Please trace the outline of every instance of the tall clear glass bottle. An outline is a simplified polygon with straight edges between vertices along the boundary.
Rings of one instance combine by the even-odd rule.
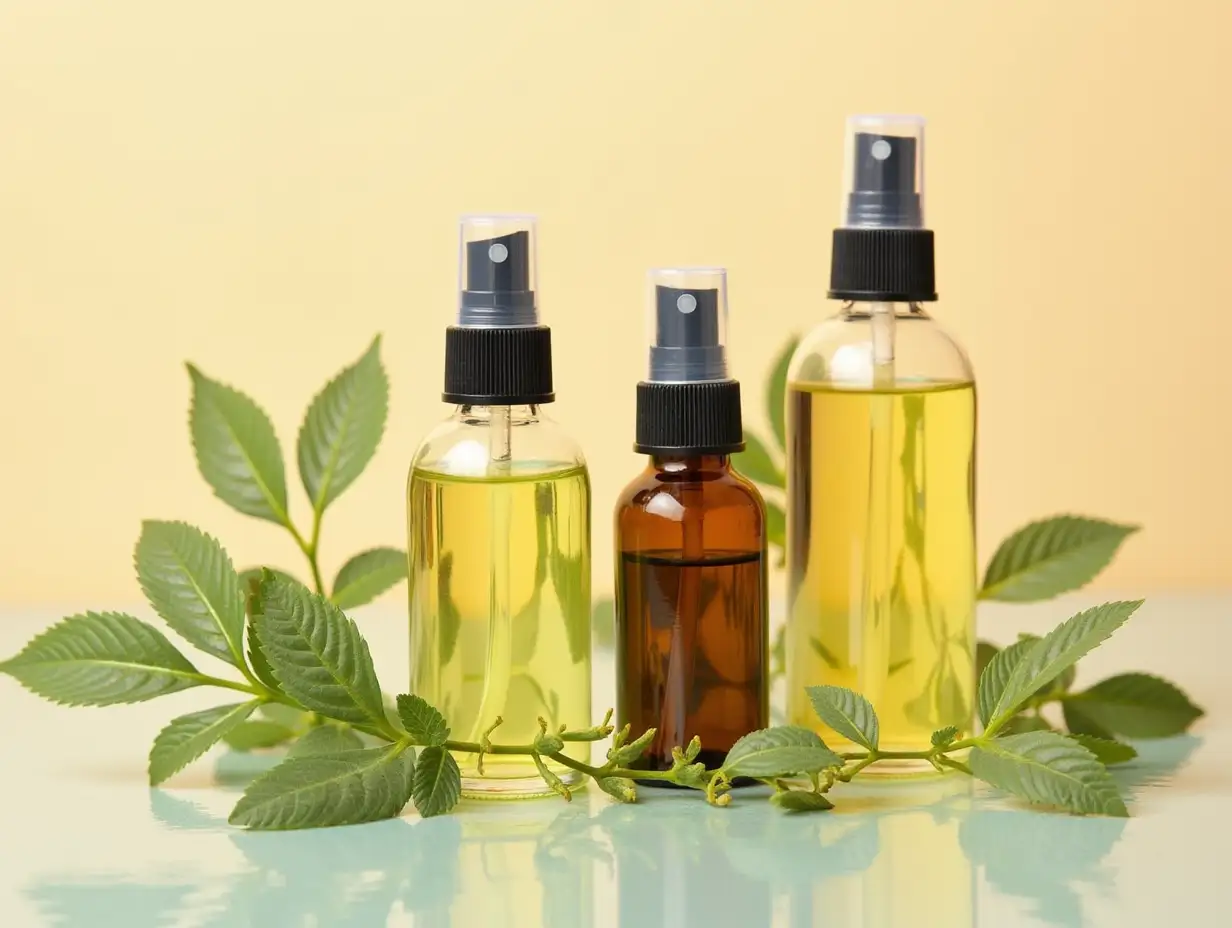
[[[923,120],[910,117],[854,117],[848,124],[844,225],[835,232],[830,297],[844,301],[839,312],[804,337],[789,366],[787,407],[788,547],[788,714],[793,723],[818,727],[804,687],[829,683],[856,690],[872,700],[881,720],[881,746],[886,749],[919,749],[936,729],[952,725],[968,731],[973,714],[975,582],[974,491],[976,416],[975,378],[966,355],[922,307],[935,299],[933,238],[923,221]],[[823,737],[842,746],[843,738],[822,728]]]
[[[500,740],[522,743],[534,740],[541,716],[553,726],[590,724],[590,482],[584,459],[576,443],[542,411],[553,399],[550,330],[539,323],[535,289],[535,223],[531,217],[466,217],[462,222],[461,301],[458,324],[447,329],[444,400],[457,405],[452,415],[428,435],[414,455],[408,483],[408,530],[411,690],[442,710],[456,739],[476,741],[501,717]],[[529,756],[488,755],[481,776],[472,755],[458,755],[464,794],[480,798],[539,795],[548,791]],[[586,761],[588,744],[570,743],[566,752]],[[566,784],[577,781],[576,771],[561,767],[554,770]]]
[[[724,269],[664,269],[650,272],[650,373],[638,386],[636,450],[649,456],[647,467],[619,495],[615,515],[618,723],[630,723],[636,732],[655,727],[658,736],[637,764],[647,769],[670,769],[673,749],[699,736],[703,750],[697,759],[718,767],[739,737],[768,725],[768,630],[765,505],[755,486],[732,469],[730,455],[743,448],[739,383],[729,377],[726,355],[726,275]]]

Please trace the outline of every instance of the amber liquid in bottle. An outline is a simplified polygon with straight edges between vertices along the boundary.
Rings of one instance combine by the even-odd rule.
[[[726,455],[700,455],[684,457],[652,457],[650,465],[623,493],[615,510],[618,721],[630,724],[635,735],[651,727],[658,733],[636,767],[660,770],[672,767],[672,749],[698,736],[703,749],[697,759],[712,767],[721,764],[732,745],[745,733],[768,726],[768,624],[764,504],[755,486],[732,470]]]

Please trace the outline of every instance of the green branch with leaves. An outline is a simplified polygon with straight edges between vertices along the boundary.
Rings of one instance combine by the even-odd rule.
[[[242,512],[280,524],[290,532],[308,560],[315,590],[271,566],[238,571],[219,542],[196,527],[176,522],[145,522],[136,547],[136,575],[152,609],[178,637],[237,671],[235,680],[201,672],[159,628],[125,613],[89,612],[67,617],[38,636],[0,668],[39,696],[68,706],[100,706],[140,702],[201,686],[242,694],[242,700],[177,717],[157,734],[149,756],[149,781],[157,787],[221,741],[240,751],[289,744],[284,760],[251,782],[229,817],[235,825],[261,830],[319,827],[391,819],[412,803],[423,817],[449,812],[461,798],[461,776],[454,754],[490,754],[530,756],[548,787],[568,800],[576,789],[565,786],[553,768],[572,768],[620,803],[637,801],[637,781],[665,781],[695,790],[716,806],[730,805],[734,784],[756,780],[771,788],[770,803],[790,813],[829,810],[831,791],[881,761],[922,759],[938,770],[971,775],[1022,799],[1075,812],[1122,816],[1128,813],[1106,767],[1135,757],[1134,749],[1113,737],[1156,737],[1184,730],[1203,713],[1176,686],[1146,674],[1122,674],[1076,694],[1071,690],[1076,662],[1104,641],[1136,611],[1142,602],[1112,602],[1079,613],[1042,638],[1026,636],[1002,651],[982,645],[978,699],[981,734],[943,728],[917,751],[881,751],[877,713],[864,697],[834,686],[807,688],[819,720],[861,748],[837,754],[811,729],[779,725],[740,738],[717,769],[699,763],[700,741],[675,747],[670,770],[636,769],[655,732],[613,731],[610,713],[597,725],[576,730],[539,720],[539,733],[530,744],[503,744],[491,740],[502,719],[493,719],[478,741],[454,740],[443,714],[415,693],[385,698],[365,639],[344,610],[367,602],[406,577],[406,555],[389,547],[369,550],[346,561],[326,595],[318,559],[323,513],[363,470],[378,446],[387,414],[388,385],[375,340],[365,356],[342,372],[312,401],[299,435],[298,464],[313,512],[310,532],[300,532],[289,515],[282,453],[268,416],[249,398],[190,369],[193,383],[191,430],[200,471],[221,499]],[[1068,517],[1028,526],[1000,547],[984,580],[985,597],[1024,602],[1083,584],[1107,564],[1131,528]],[[601,742],[612,736],[604,764],[590,765],[563,754],[567,742]],[[1051,730],[1039,710],[1059,702],[1070,733]]]

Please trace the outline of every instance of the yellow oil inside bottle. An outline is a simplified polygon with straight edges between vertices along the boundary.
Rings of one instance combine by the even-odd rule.
[[[584,466],[538,473],[533,465],[519,462],[500,477],[468,478],[414,468],[409,481],[411,690],[442,710],[454,740],[477,741],[499,716],[504,721],[491,737],[497,743],[527,744],[539,733],[539,716],[552,727],[584,728],[592,724],[590,700],[590,527],[589,480]],[[481,798],[505,795],[541,795],[547,790],[529,756],[487,754],[481,777],[472,754],[457,754],[465,794]],[[565,753],[579,760],[588,760],[589,743],[568,743]],[[549,763],[567,784],[578,779],[574,771]]]
[[[788,713],[790,722],[811,727],[838,750],[850,745],[817,721],[804,687],[828,683],[858,691],[872,702],[880,719],[880,747],[886,750],[918,750],[927,746],[932,731],[951,725],[968,731],[973,710],[975,574],[974,517],[974,447],[976,404],[973,383],[926,382],[857,390],[813,383],[790,383],[788,401],[789,484],[788,543],[789,587]]]

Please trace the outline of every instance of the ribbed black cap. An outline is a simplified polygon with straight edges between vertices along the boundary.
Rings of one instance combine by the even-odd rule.
[[[516,405],[548,403],[554,401],[550,329],[546,326],[520,327],[466,327],[450,326],[446,332],[445,377],[443,399],[446,403],[476,405]]]
[[[640,382],[637,388],[636,452],[646,454],[730,454],[744,449],[739,382],[732,380],[678,383]]]
[[[933,231],[924,229],[878,228],[838,228],[833,233],[830,298],[859,301],[910,302],[936,301],[934,242]]]

